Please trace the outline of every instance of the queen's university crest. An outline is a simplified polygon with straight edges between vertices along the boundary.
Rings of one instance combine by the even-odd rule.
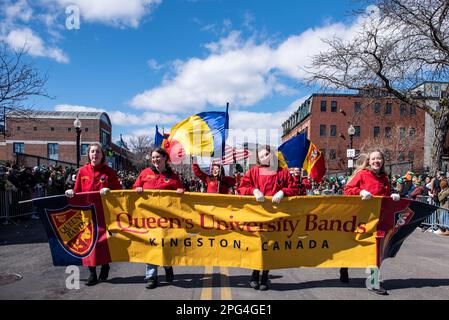
[[[98,232],[96,214],[94,206],[80,207],[69,206],[61,210],[47,210],[47,213],[50,223],[57,238],[62,247],[70,254],[78,258],[85,258],[91,253],[96,243]]]
[[[318,156],[318,152],[317,148],[313,145],[311,147],[311,151],[309,157],[309,163],[312,164],[313,164],[316,159]]]

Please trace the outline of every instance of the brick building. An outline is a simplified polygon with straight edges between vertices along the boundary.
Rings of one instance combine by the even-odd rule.
[[[132,153],[112,143],[111,139],[112,131],[112,124],[106,112],[69,112],[47,111],[36,111],[27,116],[10,114],[7,117],[3,132],[0,136],[0,160],[15,162],[18,154],[24,154],[36,157],[46,158],[76,164],[77,157],[76,146],[77,135],[74,126],[74,120],[78,117],[81,122],[81,128],[80,143],[81,155],[80,166],[87,162],[87,146],[94,142],[100,142],[105,150],[109,150],[107,160],[113,168],[117,169],[120,165],[124,167],[131,166]]]
[[[358,153],[377,147],[384,151],[386,156],[386,165],[397,165],[397,163],[408,163],[413,170],[423,171],[423,163],[425,122],[424,111],[400,103],[396,100],[387,96],[372,98],[366,98],[356,94],[331,94],[315,93],[308,99],[282,124],[283,130],[282,142],[301,132],[306,133],[308,138],[324,153],[328,173],[345,171],[348,166],[346,151],[350,146],[350,138],[348,134],[348,129],[351,124],[355,127],[355,134],[353,138],[353,148]]]

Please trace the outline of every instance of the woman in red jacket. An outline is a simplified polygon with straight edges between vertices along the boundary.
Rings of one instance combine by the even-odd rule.
[[[202,171],[194,158],[194,162],[192,164],[192,169],[194,173],[201,181],[207,185],[207,193],[214,193],[227,194],[231,193],[232,189],[235,185],[236,181],[235,178],[229,176],[225,176],[224,168],[220,164],[214,163],[212,164],[211,173],[212,174],[208,175]]]
[[[151,152],[151,163],[150,167],[143,170],[139,175],[133,187],[138,193],[142,193],[145,190],[176,190],[177,193],[183,193],[184,191],[183,183],[177,174],[173,171],[168,163],[169,157],[167,151],[161,148],[157,148]],[[158,266],[153,264],[146,264],[146,274],[145,279],[147,282],[146,289],[152,289],[158,287],[158,281],[157,277],[158,273]],[[170,266],[164,266],[166,273],[166,281],[170,283],[173,282],[174,278],[173,268]]]
[[[106,160],[104,151],[99,143],[94,143],[89,146],[87,151],[88,155],[89,163],[79,169],[76,179],[74,189],[69,189],[65,191],[66,196],[70,198],[74,197],[75,193],[81,192],[100,191],[100,195],[105,195],[110,189],[114,190],[121,189],[121,185],[118,179],[116,172],[105,163]],[[107,280],[110,268],[109,264],[104,264],[101,268],[99,278],[97,278],[96,270],[96,266],[89,266],[90,275],[86,284],[86,285],[91,286],[97,284],[98,280]]]
[[[384,156],[382,152],[378,150],[376,150],[369,153],[369,155],[355,171],[353,175],[349,178],[344,190],[344,195],[360,195],[363,200],[369,200],[373,195],[378,196],[390,196],[395,201],[399,201],[400,197],[398,193],[391,194],[390,182],[384,168]],[[349,282],[348,269],[346,268],[340,268],[340,281],[347,283]],[[383,287],[379,285],[379,288],[367,288],[370,290],[386,296],[387,292]]]
[[[238,191],[240,195],[254,195],[257,202],[265,202],[264,196],[273,196],[272,201],[278,205],[284,196],[298,196],[298,189],[288,169],[279,167],[277,161],[277,157],[272,153],[269,145],[266,145],[256,152],[256,157],[257,165],[249,170],[242,178]],[[259,280],[260,270],[253,270],[250,281],[250,286],[255,289],[268,290],[268,276],[269,270],[263,270],[261,279],[259,284]]]

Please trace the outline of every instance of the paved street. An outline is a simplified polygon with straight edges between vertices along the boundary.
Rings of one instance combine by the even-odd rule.
[[[141,299],[220,300],[234,299],[271,300],[280,299],[284,300],[321,299],[332,300],[339,299],[370,300],[449,299],[449,238],[422,232],[418,229],[412,236],[407,239],[396,258],[385,261],[382,267],[382,279],[389,292],[389,296],[379,296],[370,292],[364,287],[366,278],[365,269],[350,269],[351,282],[346,285],[338,281],[338,269],[284,269],[271,271],[271,286],[269,291],[261,292],[249,288],[247,284],[251,271],[237,268],[209,267],[175,267],[175,281],[170,286],[165,283],[164,269],[160,269],[160,286],[154,290],[147,290],[143,281],[144,264],[116,263],[111,264],[110,279],[93,287],[85,287],[84,282],[89,275],[86,267],[81,267],[81,282],[80,289],[67,289],[65,283],[66,278],[65,267],[53,267],[49,247],[40,221],[28,220],[17,225],[0,226],[0,299]],[[13,282],[12,273],[22,276],[21,280]]]

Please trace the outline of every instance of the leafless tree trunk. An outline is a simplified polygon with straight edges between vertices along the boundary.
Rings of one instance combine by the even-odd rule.
[[[423,110],[433,119],[435,126],[435,138],[431,153],[432,162],[429,173],[434,174],[441,169],[441,161],[445,138],[448,133],[449,122],[449,89],[443,90],[436,109],[429,105],[427,97],[419,95],[414,89],[425,81],[449,81],[449,0],[373,0],[367,2],[375,5],[369,12],[359,13],[359,25],[357,34],[350,40],[336,38],[325,41],[330,49],[315,56],[309,70],[309,81],[330,88],[356,90],[370,96],[390,95],[407,104]]]

